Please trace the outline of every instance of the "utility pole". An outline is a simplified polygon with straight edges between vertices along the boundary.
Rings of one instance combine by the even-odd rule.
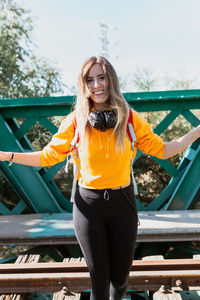
[[[109,41],[108,34],[109,30],[113,29],[115,30],[118,28],[114,27],[110,27],[102,21],[101,21],[97,23],[100,27],[100,36],[98,37],[101,42],[101,50],[100,55],[101,55],[108,59],[110,58],[109,51],[109,45],[113,43],[110,39]]]

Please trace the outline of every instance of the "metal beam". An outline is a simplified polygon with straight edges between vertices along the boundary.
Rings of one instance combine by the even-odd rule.
[[[88,272],[83,272],[79,273],[73,272],[68,273],[60,272],[56,273],[28,273],[6,274],[0,274],[0,293],[22,293],[45,292],[56,292],[61,290],[65,287],[74,292],[80,292],[91,288],[90,277]],[[161,271],[140,271],[130,272],[128,287],[131,290],[136,290],[141,291],[148,290],[155,291],[159,289],[162,284],[174,290],[200,290],[200,270],[173,270],[165,271]]]
[[[84,259],[81,259],[81,261],[77,261],[57,262],[47,262],[45,263],[39,262],[36,264],[27,264],[26,262],[18,264],[6,263],[8,264],[0,264],[0,274],[5,274],[10,273],[8,274],[33,273],[67,273],[76,272],[80,273],[84,272],[88,272],[88,268],[86,263]],[[200,270],[200,259],[162,259],[158,260],[133,260],[132,264],[131,271],[135,272],[136,271],[161,271],[161,270],[165,271],[174,270],[178,271],[183,270]]]

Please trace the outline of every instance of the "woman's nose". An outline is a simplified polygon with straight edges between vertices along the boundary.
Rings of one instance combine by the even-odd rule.
[[[99,85],[99,81],[100,80],[96,79],[94,81],[94,85],[95,89],[97,87],[99,87],[100,83]]]

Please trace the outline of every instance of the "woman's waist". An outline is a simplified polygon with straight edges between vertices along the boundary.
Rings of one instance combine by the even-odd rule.
[[[116,190],[124,188],[129,186],[130,184],[130,182],[126,184],[118,187],[113,188],[109,188],[112,190]]]
[[[110,172],[106,172],[103,170],[99,171],[95,170],[80,169],[80,172],[78,178],[79,186],[90,189],[119,189],[123,187],[128,186],[130,183],[130,167],[128,164],[128,167],[119,169],[119,170]]]
[[[105,186],[103,187],[97,187],[83,184],[79,183],[79,187],[86,189],[97,190],[117,190],[125,188],[129,186],[130,184],[130,180],[128,183],[124,184],[114,187]]]

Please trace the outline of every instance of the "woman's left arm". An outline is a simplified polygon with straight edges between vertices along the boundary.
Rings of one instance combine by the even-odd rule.
[[[165,149],[163,159],[166,159],[175,155],[179,153],[187,147],[193,142],[200,137],[200,125],[193,129],[185,135],[177,139],[170,142],[165,143]]]

